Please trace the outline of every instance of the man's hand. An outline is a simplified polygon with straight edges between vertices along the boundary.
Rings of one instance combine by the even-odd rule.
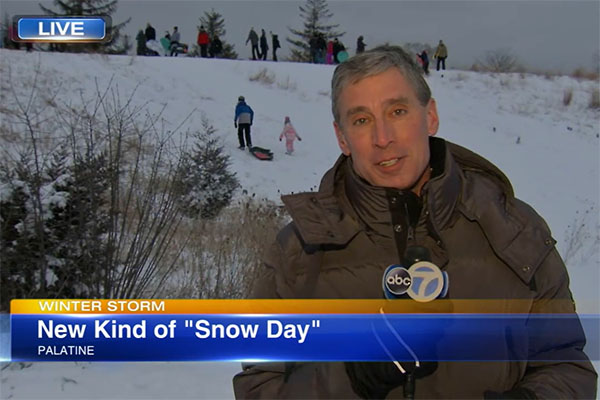
[[[363,398],[368,399],[382,399],[386,397],[390,391],[397,387],[405,384],[408,374],[413,374],[416,379],[431,375],[437,368],[437,362],[421,362],[419,369],[414,362],[399,362],[406,373],[402,373],[396,365],[391,362],[346,362],[345,365],[346,372],[350,379],[354,392]]]

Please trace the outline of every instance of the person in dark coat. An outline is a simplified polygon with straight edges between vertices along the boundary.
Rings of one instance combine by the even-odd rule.
[[[218,36],[219,35],[215,35],[210,43],[210,47],[209,51],[211,59],[212,58],[218,58],[220,57],[222,52],[223,52],[223,48],[222,43]]]
[[[326,60],[326,54],[327,42],[326,42],[324,34],[320,31],[317,36],[316,47],[316,57],[317,63],[322,64],[324,64]]]
[[[449,275],[445,304],[460,308],[460,303],[489,314],[481,304],[496,304],[501,313],[525,317],[520,327],[495,327],[463,333],[465,354],[471,352],[470,341],[479,335],[489,335],[500,339],[495,350],[507,358],[490,361],[463,361],[429,360],[419,363],[398,354],[407,352],[394,340],[397,350],[389,354],[390,362],[247,362],[233,380],[235,398],[431,399],[596,399],[597,375],[584,352],[585,336],[577,317],[569,285],[569,276],[546,223],[529,205],[516,198],[510,181],[495,165],[472,151],[435,136],[440,123],[436,102],[414,58],[398,46],[381,46],[350,58],[336,68],[332,78],[331,93],[335,135],[342,154],[322,179],[319,191],[281,196],[292,221],[281,230],[268,250],[250,297],[260,299],[355,299],[345,304],[349,313],[362,300],[383,298],[382,277],[389,266],[405,262],[411,249],[420,248],[429,252],[430,266]],[[566,316],[576,322],[567,328],[537,334],[529,330],[537,314],[552,315],[562,324]],[[437,341],[440,348],[449,340],[418,331],[410,338]],[[441,280],[428,281],[440,290]],[[373,325],[356,329],[375,329]]]
[[[356,55],[365,51],[366,45],[364,42],[364,39],[362,35],[358,37],[357,41],[356,50]]]
[[[141,29],[140,29],[136,37],[136,44],[137,42],[136,50],[136,54],[141,56],[145,56],[147,53],[146,41],[146,36],[143,30]]]
[[[339,38],[335,38],[333,44],[333,55],[334,63],[339,64],[340,62],[338,59],[338,55],[341,51],[345,51],[345,46],[337,39]]]
[[[272,53],[273,61],[278,61],[277,59],[277,55],[276,53],[277,49],[281,47],[280,44],[277,34],[273,34],[271,30],[270,32],[272,40]]]
[[[429,73],[429,68],[428,70],[429,64],[429,58],[426,50],[424,50],[419,54],[416,55],[418,56],[424,72],[427,76]]]
[[[146,41],[155,40],[156,40],[156,32],[154,28],[148,21],[147,26],[145,32]]]
[[[238,130],[239,148],[243,151],[247,145],[249,151],[252,147],[251,132],[251,125],[252,127],[254,113],[252,109],[245,101],[244,96],[239,96],[235,111],[234,121],[234,125]],[[245,142],[243,141],[245,136]]]
[[[252,50],[252,58],[253,60],[260,59],[261,55],[260,51],[258,47],[259,42],[259,38],[253,27],[252,27],[248,35],[247,39],[245,43],[247,45],[249,41],[251,42]]]
[[[269,48],[267,39],[266,34],[264,29],[261,29],[260,44],[261,55],[262,60],[266,60],[267,58],[268,50]]]

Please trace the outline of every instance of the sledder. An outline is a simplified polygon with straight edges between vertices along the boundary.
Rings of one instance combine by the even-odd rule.
[[[284,120],[284,127],[279,137],[280,142],[285,136],[286,142],[286,154],[291,155],[295,149],[293,144],[295,139],[302,141],[301,137],[298,134],[294,128],[291,123],[290,117],[286,116]]]
[[[238,96],[238,102],[235,109],[234,126],[238,129],[239,149],[244,151],[247,147],[250,153],[255,157],[261,160],[273,160],[273,153],[268,149],[252,145],[251,132],[251,127],[253,120],[254,113],[252,109],[245,101],[244,96]]]

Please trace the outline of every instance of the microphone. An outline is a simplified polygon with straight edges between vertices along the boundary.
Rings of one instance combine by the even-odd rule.
[[[382,283],[384,295],[385,299],[392,299],[405,298],[409,297],[418,302],[429,302],[437,298],[442,298],[447,295],[449,286],[449,278],[447,272],[443,271],[431,261],[431,253],[426,247],[416,245],[407,247],[401,264],[393,264],[388,267],[384,273]]]
[[[432,261],[430,250],[423,246],[414,245],[407,248],[401,264],[394,264],[389,266],[384,273],[382,282],[384,298],[391,299],[411,298],[418,302],[428,302],[447,295],[449,283],[448,273],[441,271]],[[413,358],[414,362],[401,364],[393,358],[386,346],[375,331],[376,338],[386,351],[397,368],[406,378],[403,388],[403,394],[406,399],[414,399],[415,393],[416,379],[431,375],[437,368],[437,362],[421,362],[407,344],[397,333],[381,309],[380,311],[388,327],[393,333],[396,338],[405,348]],[[403,266],[409,266],[408,270]]]

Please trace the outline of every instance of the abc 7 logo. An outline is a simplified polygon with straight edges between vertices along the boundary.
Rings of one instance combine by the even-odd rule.
[[[392,298],[400,296],[406,293],[413,299],[420,302],[427,302],[439,297],[444,297],[447,291],[448,283],[447,273],[443,272],[433,263],[426,261],[422,261],[414,264],[408,269],[398,265],[391,265],[386,271],[384,275],[384,290],[388,298]]]

